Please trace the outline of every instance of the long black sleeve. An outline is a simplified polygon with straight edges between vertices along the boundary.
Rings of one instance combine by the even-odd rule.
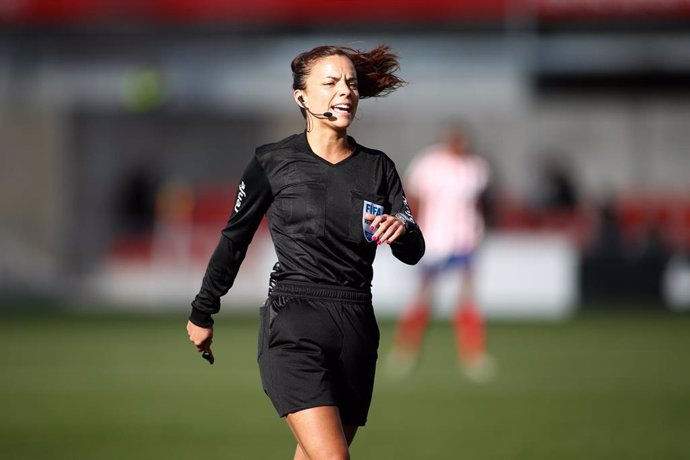
[[[412,265],[420,260],[425,250],[424,238],[412,217],[394,162],[383,152],[362,146],[349,137],[353,151],[351,156],[341,162],[333,164],[316,155],[309,145],[304,132],[258,148],[244,173],[232,214],[209,263],[200,291],[192,303],[191,322],[205,328],[213,324],[212,315],[220,310],[220,299],[232,286],[251,239],[265,214],[278,261],[270,276],[270,285],[289,280],[317,285],[340,286],[369,291],[373,278],[373,265],[378,246],[366,236],[364,216],[367,206],[380,212],[397,216],[406,221],[406,233],[390,245],[394,256],[403,262]]]
[[[220,297],[226,294],[233,284],[249,245],[262,219],[272,200],[272,194],[270,184],[264,170],[255,157],[253,156],[244,172],[239,187],[235,203],[226,227],[222,230],[220,240],[210,260],[199,292],[192,303],[192,311],[189,318],[194,324],[203,327],[211,326],[213,322],[211,315],[218,312],[220,308]]]
[[[423,257],[425,250],[425,242],[422,233],[414,220],[413,216],[405,195],[399,175],[395,167],[393,165],[387,172],[387,181],[389,185],[389,195],[388,199],[392,206],[391,214],[399,216],[406,221],[406,233],[391,244],[391,249],[394,256],[401,261],[407,264],[412,265],[416,264]]]

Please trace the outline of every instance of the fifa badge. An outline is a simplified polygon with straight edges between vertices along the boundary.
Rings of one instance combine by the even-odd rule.
[[[364,216],[367,214],[371,214],[377,216],[383,214],[383,206],[365,200],[363,204],[362,219],[362,226],[365,238],[368,242],[372,242],[372,237],[375,231],[370,229],[371,221]]]

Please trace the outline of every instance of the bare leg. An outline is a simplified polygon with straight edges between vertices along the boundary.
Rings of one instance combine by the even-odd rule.
[[[338,408],[333,406],[320,406],[299,411],[286,416],[286,420],[298,443],[295,453],[294,459],[323,460],[346,460],[350,458],[348,446],[355,434],[349,426],[350,440],[346,435],[340,420]]]
[[[294,460],[308,460],[308,458],[302,449],[299,443],[298,443],[296,447],[295,453],[293,459]]]
[[[358,426],[346,425],[342,427],[346,438],[348,446],[352,443],[358,428]],[[309,459],[302,449],[299,442],[296,447],[295,455],[293,460],[309,460]]]

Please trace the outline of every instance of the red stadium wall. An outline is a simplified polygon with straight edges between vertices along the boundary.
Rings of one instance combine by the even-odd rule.
[[[533,16],[544,22],[568,20],[635,20],[656,21],[668,19],[690,18],[690,2],[683,0],[610,0],[606,2],[591,0],[428,0],[421,2],[417,0],[335,0],[328,2],[317,0],[295,0],[288,2],[277,0],[255,0],[251,2],[219,0],[103,0],[96,2],[89,0],[15,0],[0,3],[0,22],[18,25],[93,24],[131,23],[168,24],[189,24],[204,23],[251,26],[338,24],[373,24],[386,25],[464,23],[476,21],[483,22],[501,22],[507,17],[515,15]]]

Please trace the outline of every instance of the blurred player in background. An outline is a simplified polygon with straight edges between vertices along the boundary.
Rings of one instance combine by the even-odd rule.
[[[484,227],[484,221],[480,207],[480,198],[488,183],[490,173],[487,161],[472,153],[467,130],[458,122],[447,122],[442,131],[442,142],[420,152],[411,163],[407,174],[406,186],[412,207],[418,217],[418,223],[426,238],[426,254],[422,261],[422,272],[418,291],[404,311],[398,326],[393,350],[389,358],[389,370],[395,375],[403,375],[412,370],[419,356],[424,334],[432,308],[435,282],[445,271],[454,270],[460,273],[460,294],[456,304],[453,321],[460,369],[473,381],[487,381],[495,374],[495,364],[486,352],[486,340],[482,316],[476,302],[473,278],[473,264],[475,252],[482,239]]]

